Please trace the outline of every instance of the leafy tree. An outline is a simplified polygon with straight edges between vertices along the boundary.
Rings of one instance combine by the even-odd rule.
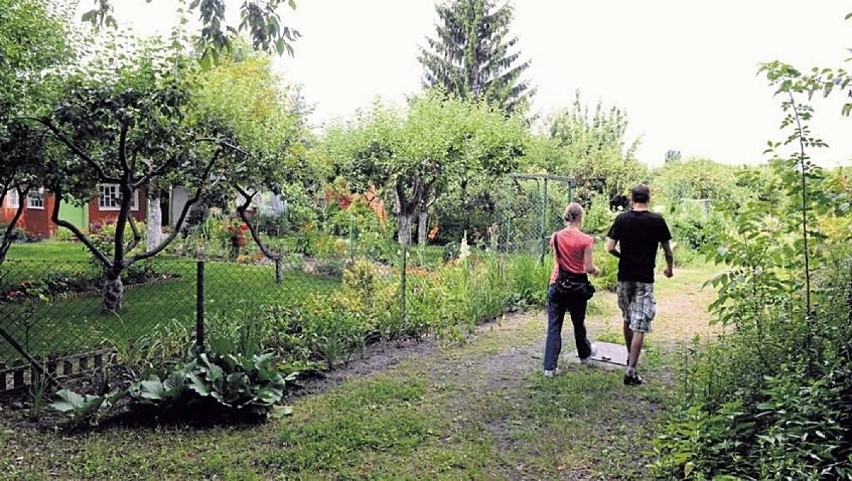
[[[254,56],[242,61],[226,60],[214,69],[204,73],[201,82],[196,107],[199,122],[208,126],[234,146],[234,152],[245,161],[232,164],[228,169],[224,184],[232,198],[238,198],[237,213],[248,226],[253,239],[265,256],[275,262],[278,283],[283,279],[281,254],[272,251],[262,240],[259,232],[249,213],[252,202],[261,192],[271,192],[279,196],[285,193],[287,185],[297,184],[302,188],[303,182],[313,177],[310,163],[305,161],[305,147],[303,141],[306,135],[300,104],[292,100],[276,87],[279,79],[271,72],[270,58]]]
[[[505,118],[482,103],[474,104],[436,92],[429,92],[413,100],[406,115],[379,105],[368,112],[362,112],[350,127],[331,129],[327,137],[330,150],[341,162],[341,170],[356,188],[365,189],[372,185],[391,193],[398,222],[400,243],[410,243],[412,223],[417,219],[421,222],[420,240],[425,242],[425,220],[430,205],[453,187],[462,185],[481,175],[494,176],[513,170],[525,147],[526,131],[520,120]]]
[[[436,28],[437,38],[427,38],[427,47],[421,47],[418,58],[424,69],[423,84],[427,89],[438,85],[447,92],[466,99],[484,100],[497,106],[507,113],[524,112],[534,91],[521,77],[530,64],[529,60],[519,63],[520,53],[513,50],[518,41],[517,37],[510,37],[509,29],[513,16],[513,7],[508,3],[498,7],[494,0],[454,0],[448,4],[437,4],[436,9],[440,19]]]
[[[529,168],[536,170],[573,177],[577,184],[575,195],[579,202],[588,203],[595,194],[611,196],[624,190],[632,183],[642,179],[645,175],[645,169],[636,161],[634,154],[638,144],[638,139],[628,143],[626,132],[628,123],[626,113],[615,107],[605,110],[602,103],[598,102],[593,113],[582,102],[578,91],[572,107],[556,114],[549,120],[547,134],[535,152],[538,156],[527,159]]]
[[[53,222],[71,231],[91,252],[104,269],[103,308],[112,312],[120,309],[123,295],[122,272],[135,263],[155,256],[174,240],[192,206],[221,179],[223,146],[217,137],[202,137],[187,116],[192,96],[188,61],[158,41],[153,41],[138,51],[117,56],[95,49],[95,53],[61,74],[67,78],[63,95],[49,114],[29,119],[33,125],[40,125],[68,154],[51,159],[45,185],[56,197],[55,207],[51,215]],[[157,246],[150,250],[140,248],[141,235],[131,214],[134,193],[162,183],[183,184],[193,193],[176,220],[176,229]],[[119,193],[115,237],[108,245],[99,244],[81,228],[59,217],[59,206],[62,201],[84,203],[97,194],[99,184],[115,184]]]
[[[26,196],[32,189],[41,188],[40,182],[44,175],[45,159],[49,155],[43,134],[16,120],[23,112],[44,111],[56,89],[50,82],[38,81],[42,71],[63,62],[71,54],[66,44],[66,13],[46,0],[0,0],[0,67],[0,205],[4,205],[8,193],[15,191],[19,200],[16,212],[0,234],[0,266],[4,261],[11,244],[13,231],[24,210]]]
[[[192,0],[189,6],[191,12],[197,11],[203,24],[199,41],[199,50],[204,53],[203,59],[215,55],[224,50],[231,50],[238,32],[243,31],[249,34],[254,48],[267,52],[275,52],[280,55],[286,52],[292,55],[293,51],[292,43],[301,36],[297,30],[281,25],[280,6],[285,3],[292,9],[296,8],[295,0],[244,0],[240,6],[240,23],[236,28],[226,20],[226,0]],[[116,26],[116,21],[113,15],[113,0],[94,0],[95,7],[83,14],[83,20],[98,25]],[[149,4],[155,0],[147,0]]]
[[[666,152],[665,156],[664,163],[669,164],[667,163],[679,161],[682,159],[682,153],[678,150],[671,150],[671,149]]]
[[[737,172],[741,167],[720,164],[708,159],[694,158],[684,161],[671,161],[655,171],[651,185],[656,195],[675,205],[684,199],[707,199],[711,201],[728,200],[735,201],[742,200],[749,195],[745,188],[738,185]]]

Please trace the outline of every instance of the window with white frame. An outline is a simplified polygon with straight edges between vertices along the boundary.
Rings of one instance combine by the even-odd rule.
[[[20,200],[19,195],[17,189],[12,189],[7,191],[6,202],[8,208],[12,208],[17,209],[20,205]]]
[[[118,211],[121,207],[121,197],[120,186],[117,184],[99,184],[99,192],[98,205],[100,210],[105,211]],[[138,210],[138,191],[134,191],[131,197],[131,210],[134,211]]]
[[[30,209],[45,209],[44,196],[44,189],[37,189],[29,192],[27,196],[27,207]]]

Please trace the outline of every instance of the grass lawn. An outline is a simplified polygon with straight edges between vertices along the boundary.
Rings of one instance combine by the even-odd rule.
[[[84,262],[89,260],[91,256],[83,244],[72,242],[52,241],[51,240],[33,243],[17,243],[12,245],[7,257],[8,260],[44,261],[77,261]]]
[[[134,339],[173,322],[188,327],[193,325],[196,306],[196,261],[159,257],[151,262],[157,271],[179,276],[167,281],[126,288],[123,309],[118,314],[102,314],[99,296],[73,299],[53,298],[46,302],[0,303],[0,318],[4,327],[33,355],[72,353],[95,347],[107,336],[119,339]],[[305,295],[321,295],[337,288],[338,280],[295,272],[288,273],[280,286],[274,282],[274,269],[270,266],[245,265],[221,262],[207,262],[205,268],[205,313],[209,316],[215,315],[241,317],[257,315],[264,306],[272,303],[283,304]],[[52,242],[14,245],[4,268],[5,273],[1,285],[17,285],[22,281],[60,272],[73,276],[92,276],[96,270],[86,261],[88,255],[76,244]],[[21,357],[4,340],[0,345],[0,362],[8,362]]]

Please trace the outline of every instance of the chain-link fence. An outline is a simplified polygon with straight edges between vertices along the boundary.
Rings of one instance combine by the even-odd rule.
[[[196,338],[196,342],[203,342],[204,319],[218,318],[239,319],[263,316],[271,305],[286,304],[306,295],[321,295],[334,289],[339,283],[336,279],[287,273],[282,282],[277,284],[273,265],[167,259],[158,259],[132,266],[123,275],[124,290],[120,309],[113,311],[103,310],[100,291],[101,276],[96,265],[83,261],[40,261],[7,259],[0,274],[0,391],[20,386],[28,382],[30,368],[57,371],[70,375],[101,363],[113,350],[171,345],[178,353]]]
[[[371,211],[356,213],[341,211],[331,228],[298,230],[286,236],[264,236],[269,248],[283,257],[286,268],[283,282],[276,282],[276,267],[251,244],[238,249],[190,236],[171,247],[170,254],[131,266],[122,273],[124,289],[119,310],[104,310],[101,298],[102,267],[95,261],[67,260],[65,255],[51,254],[52,246],[34,246],[43,260],[15,259],[14,251],[0,268],[0,391],[25,385],[32,372],[43,370],[59,375],[75,375],[109,361],[108,357],[123,349],[125,357],[132,356],[134,350],[154,348],[179,354],[193,342],[204,342],[205,331],[248,325],[267,315],[272,307],[299,310],[308,297],[330,295],[339,288],[344,267],[361,258],[370,261],[384,279],[391,279],[398,286],[393,295],[394,313],[404,325],[409,311],[409,277],[426,275],[461,254],[458,240],[447,245],[414,245],[404,250],[394,238],[395,220],[391,215],[382,224]],[[470,252],[534,254],[543,258],[547,251],[547,237],[562,226],[561,213],[572,197],[572,180],[555,176],[513,175],[495,184],[488,228],[466,231]],[[223,258],[198,263],[194,255]]]
[[[500,223],[497,227],[499,235],[498,245],[502,251],[536,253],[543,259],[548,250],[548,238],[555,231],[565,227],[562,217],[566,205],[572,200],[574,182],[571,178],[547,175],[513,174],[504,179],[502,188],[509,197],[502,205],[499,214]]]

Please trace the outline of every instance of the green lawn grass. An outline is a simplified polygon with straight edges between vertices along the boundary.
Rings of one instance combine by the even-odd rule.
[[[196,308],[196,261],[159,257],[150,263],[159,272],[171,274],[173,279],[126,288],[121,311],[117,313],[102,313],[99,296],[71,299],[55,296],[47,301],[0,303],[0,319],[4,328],[33,356],[43,356],[78,352],[97,347],[105,338],[136,339],[156,332],[161,327],[177,324],[188,328],[194,324]],[[322,295],[338,288],[339,280],[296,272],[287,273],[282,284],[276,284],[274,270],[271,266],[246,265],[222,262],[206,262],[205,267],[205,315],[241,318],[262,313],[264,306],[275,303],[285,305],[306,295]],[[93,276],[96,271],[77,245],[68,243],[44,242],[37,244],[15,245],[4,267],[4,277],[0,285],[14,286],[25,280],[59,272],[77,276]],[[6,341],[0,343],[0,362],[8,363],[21,357]]]
[[[8,260],[47,261],[87,261],[91,257],[88,250],[82,244],[75,242],[53,241],[45,241],[33,243],[17,243],[12,245],[7,256]]]

